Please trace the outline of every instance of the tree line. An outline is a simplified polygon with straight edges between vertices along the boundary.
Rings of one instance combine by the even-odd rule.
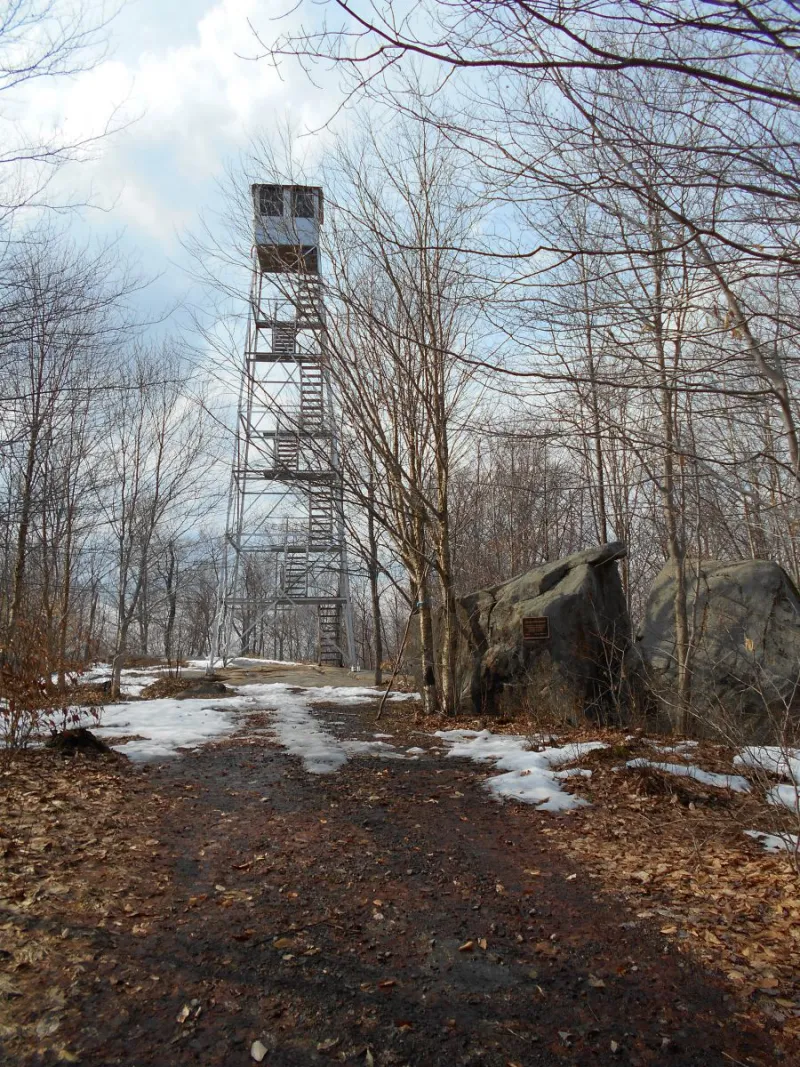
[[[798,422],[798,114],[796,13],[791,3],[526,2],[421,4],[404,20],[389,2],[369,9],[335,0],[309,9],[309,29],[262,42],[273,63],[335,63],[351,108],[311,177],[327,190],[324,262],[328,314],[327,357],[335,389],[351,552],[358,662],[375,668],[396,661],[411,627],[427,711],[450,711],[456,704],[457,597],[593,543],[622,539],[629,548],[622,576],[632,616],[639,617],[653,577],[668,559],[680,575],[673,604],[682,703],[691,702],[692,624],[688,583],[693,557],[774,558],[798,576],[800,445]],[[213,375],[204,379],[186,351],[204,344],[215,373],[224,361],[240,362],[241,330],[229,328],[230,348],[152,332],[131,316],[129,296],[140,282],[121,268],[112,249],[79,248],[49,221],[9,237],[0,263],[2,398],[0,599],[4,671],[42,656],[38,671],[62,686],[70,667],[103,652],[120,667],[128,655],[207,655],[215,615],[222,540],[218,485],[232,442],[222,432]],[[245,651],[277,658],[313,658],[314,619],[301,613],[258,620]],[[307,181],[301,167],[278,162],[265,137],[247,164],[258,181]],[[218,238],[217,257],[229,267],[237,255],[232,228],[248,233],[252,210],[240,175],[229,238]],[[256,597],[269,576],[253,564],[244,581]],[[227,292],[244,306],[247,292]]]
[[[796,6],[780,0],[739,4],[523,0],[434,2],[402,11],[390,1],[365,8],[346,0],[308,7],[308,28],[260,41],[274,63],[335,64],[352,108],[374,116],[373,126],[338,148],[338,168],[349,180],[335,188],[342,220],[332,239],[333,288],[344,312],[337,320],[333,363],[360,447],[360,461],[379,488],[384,531],[404,564],[419,619],[421,657],[439,657],[426,700],[430,707],[451,708],[452,653],[447,622],[456,593],[597,540],[622,539],[631,549],[623,579],[635,617],[656,571],[669,559],[678,573],[674,603],[680,702],[691,701],[692,623],[687,585],[692,557],[771,558],[798,574],[797,242],[798,38]],[[444,612],[444,636],[433,649],[429,604]]]

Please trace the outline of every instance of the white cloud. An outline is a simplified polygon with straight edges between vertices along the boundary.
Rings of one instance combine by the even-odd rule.
[[[165,253],[175,250],[175,234],[190,225],[213,194],[213,180],[223,173],[226,161],[246,147],[252,135],[279,122],[289,108],[311,125],[320,120],[330,103],[330,94],[318,104],[319,91],[299,80],[284,83],[269,63],[239,58],[254,53],[257,47],[247,20],[263,23],[284,9],[283,0],[219,0],[210,6],[199,3],[194,23],[187,21],[185,8],[177,25],[169,3],[142,0],[124,10],[116,30],[121,39],[116,55],[68,81],[32,83],[15,103],[15,118],[23,130],[59,129],[69,141],[96,136],[109,122],[122,129],[94,145],[89,161],[68,167],[57,177],[58,193],[84,195],[89,188],[94,199],[108,210],[107,222],[128,227],[131,239],[138,235],[158,243]]]

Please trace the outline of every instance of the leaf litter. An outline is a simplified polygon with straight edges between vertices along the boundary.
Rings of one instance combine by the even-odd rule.
[[[4,951],[0,971],[4,980],[2,1036],[13,1050],[49,1050],[63,1062],[76,1062],[80,1049],[61,1040],[85,1026],[77,991],[91,981],[121,993],[123,1014],[167,991],[173,1030],[169,1044],[194,1040],[208,1024],[198,990],[164,986],[165,975],[146,945],[164,923],[201,931],[222,921],[232,944],[250,953],[272,947],[280,967],[314,966],[325,972],[333,936],[373,959],[374,944],[386,946],[382,970],[365,983],[363,1019],[370,1020],[369,995],[389,1001],[408,995],[406,980],[398,981],[411,932],[402,877],[391,873],[395,852],[368,847],[372,831],[344,830],[336,809],[345,803],[360,813],[397,811],[403,774],[364,764],[327,787],[332,805],[325,818],[301,819],[278,810],[275,790],[259,810],[264,828],[259,847],[233,852],[230,844],[249,833],[246,782],[226,790],[223,778],[213,819],[194,859],[181,860],[163,827],[194,824],[200,791],[191,760],[173,773],[176,787],[167,795],[158,774],[151,776],[114,757],[64,759],[42,751],[25,753],[5,767],[0,807]],[[678,784],[698,800],[673,804],[670,790],[648,792],[641,782],[659,773],[649,767],[616,773],[600,751],[594,753],[592,778],[570,777],[567,787],[594,807],[544,817],[529,807],[504,819],[475,794],[476,774],[449,767],[444,790],[430,789],[439,771],[428,770],[427,791],[408,797],[406,818],[422,817],[424,798],[441,804],[432,818],[443,826],[463,808],[474,815],[458,833],[473,834],[479,821],[529,827],[549,845],[579,860],[579,871],[562,870],[560,884],[578,887],[594,875],[593,889],[627,896],[637,909],[636,924],[655,922],[670,945],[719,971],[741,997],[741,1013],[792,1036],[797,1034],[797,980],[792,971],[800,919],[797,881],[784,860],[754,853],[726,806],[704,805],[698,781]],[[553,878],[546,852],[530,856],[513,872],[514,850],[499,842],[506,866],[502,884],[490,867],[480,889],[473,872],[457,874],[446,861],[452,845],[439,836],[420,892],[422,901],[433,891],[464,915],[481,915],[488,906],[513,913],[531,886]],[[537,940],[536,919],[520,933],[517,952],[538,958],[534,996],[554,1004],[549,974],[567,964],[573,946],[551,934]],[[452,927],[452,949],[468,967],[509,948],[508,931],[485,923]],[[175,885],[175,862],[211,864],[215,872],[188,892]],[[236,982],[215,982],[206,990],[211,1007],[237,1015]],[[608,973],[594,969],[583,982],[593,995],[610,998]],[[384,1037],[359,1048],[366,1062],[387,1063]],[[258,757],[232,742],[218,745],[217,757],[244,761]],[[286,1024],[301,1009],[282,997],[265,1000]],[[411,1041],[415,1023],[405,1010],[391,1019],[392,1030]],[[315,1036],[315,1048],[339,1055],[339,1034]],[[348,900],[361,884],[367,889],[359,919],[350,915]],[[336,871],[337,853],[358,855],[360,868]],[[246,1037],[245,1050],[269,1050],[258,1030]],[[410,837],[401,868],[421,866]],[[314,906],[321,872],[330,907]],[[264,922],[280,913],[286,920],[265,937]],[[363,915],[378,906],[389,919],[378,924]],[[144,953],[119,948],[127,938],[144,944]],[[570,1042],[590,1040],[569,1025]],[[345,894],[337,906],[333,888],[340,883]],[[365,1021],[363,1036],[381,1033]],[[282,789],[297,780],[285,771]],[[476,802],[485,804],[486,813],[472,813]],[[312,943],[309,928],[325,931]]]

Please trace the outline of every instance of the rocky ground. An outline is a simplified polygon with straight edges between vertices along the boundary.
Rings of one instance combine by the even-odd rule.
[[[742,835],[736,805],[753,802],[642,771],[619,775],[619,761],[642,750],[643,741],[608,738],[614,748],[593,754],[593,778],[569,780],[593,806],[562,814],[491,800],[481,785],[488,769],[432,751],[429,724],[414,724],[410,704],[389,705],[378,729],[426,750],[416,761],[354,757],[335,774],[310,775],[263,732],[269,712],[250,714],[240,733],[172,760],[134,765],[117,756],[68,758],[38,749],[5,763],[0,781],[0,1038],[3,1063],[114,1065],[358,1064],[377,1065],[695,1064],[710,1065],[797,1063],[800,998],[796,965],[800,886],[785,857],[768,857]],[[373,738],[375,705],[320,706],[317,713],[339,736]]]

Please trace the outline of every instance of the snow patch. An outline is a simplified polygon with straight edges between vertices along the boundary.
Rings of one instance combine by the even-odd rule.
[[[127,704],[112,704],[101,708],[102,725],[98,727],[91,726],[93,733],[135,761],[176,757],[179,749],[194,747],[232,732],[236,724],[233,716],[227,711],[218,710],[202,699],[190,699],[179,701],[172,699],[159,699]],[[114,745],[114,739],[131,734],[141,736],[142,740],[133,740],[121,745]]]
[[[749,792],[750,784],[744,777],[737,775],[726,775],[705,771],[693,765],[662,763],[639,758],[627,762],[627,768],[640,768],[647,767],[677,776],[689,777],[709,786],[727,789],[738,792]]]
[[[734,764],[788,779],[788,783],[775,785],[766,792],[767,802],[775,806],[782,806],[794,812],[800,812],[800,750],[776,746],[746,747],[734,758]]]
[[[734,759],[734,765],[747,767],[790,779],[796,783],[800,784],[800,750],[775,746],[762,746],[760,747],[747,747],[741,750]]]
[[[224,666],[237,667],[280,666],[290,667],[295,666],[308,666],[299,662],[247,657],[237,657],[227,661],[224,665],[222,659],[215,659],[212,669],[220,668]],[[186,660],[187,668],[197,670],[205,670],[209,668],[210,663],[209,659]]]
[[[800,813],[800,789],[797,784],[780,784],[773,787],[767,791],[766,796],[768,803],[775,806],[781,806],[785,807],[791,811]]]
[[[333,773],[346,763],[350,755],[370,754],[399,759],[407,758],[390,744],[379,740],[367,742],[351,741],[340,742],[314,715],[314,702],[359,703],[381,695],[381,690],[347,687],[308,688],[298,692],[295,687],[282,683],[267,683],[244,686],[232,697],[180,700],[169,698],[108,705],[101,709],[102,725],[92,728],[97,735],[135,761],[176,757],[181,749],[192,748],[235,732],[244,714],[265,710],[271,720],[267,731],[286,752],[300,758],[305,769],[314,774]],[[129,735],[141,735],[141,739],[114,746],[114,739]],[[409,694],[390,693],[389,699],[409,700]]]
[[[788,833],[777,835],[755,830],[748,830],[743,833],[756,840],[760,841],[765,850],[771,853],[777,853],[783,851],[789,851],[794,852],[798,850],[799,840],[798,836]]]
[[[143,689],[159,680],[163,677],[163,671],[156,668],[126,668],[121,671],[120,680],[120,696],[136,697],[140,696]],[[94,665],[80,676],[80,682],[93,684],[106,681],[110,681],[113,673],[111,664],[102,663]]]
[[[652,747],[664,753],[683,755],[687,758],[690,753],[699,745],[699,741],[688,740],[667,744],[650,739],[644,738],[645,742]]]
[[[296,694],[285,693],[276,703],[277,707],[271,712],[272,720],[270,732],[288,754],[300,757],[305,770],[314,774],[323,774],[335,772],[348,761],[348,753],[337,739],[316,722],[306,700]],[[253,688],[268,689],[287,687],[259,686]]]
[[[269,731],[287,752],[300,758],[308,773],[322,774],[335,772],[346,763],[350,755],[372,754],[388,758],[404,758],[393,746],[381,741],[339,741],[314,717],[314,706],[321,703],[354,704],[376,699],[383,691],[365,687],[330,686],[306,688],[299,692],[291,691],[296,688],[279,682],[242,687],[240,700],[268,702],[272,723]],[[413,699],[414,695],[391,692],[388,700]]]
[[[484,785],[496,797],[507,797],[536,805],[540,810],[553,811],[569,810],[589,803],[582,798],[571,795],[562,790],[553,768],[580,758],[584,753],[607,746],[602,742],[585,742],[545,748],[540,751],[531,751],[529,739],[514,735],[494,735],[490,731],[453,730],[437,731],[435,735],[450,745],[447,757],[466,757],[478,762],[494,761],[497,769],[506,772],[489,778]]]
[[[382,741],[345,740],[342,744],[346,751],[352,754],[378,754],[382,753],[397,752],[394,746]]]

